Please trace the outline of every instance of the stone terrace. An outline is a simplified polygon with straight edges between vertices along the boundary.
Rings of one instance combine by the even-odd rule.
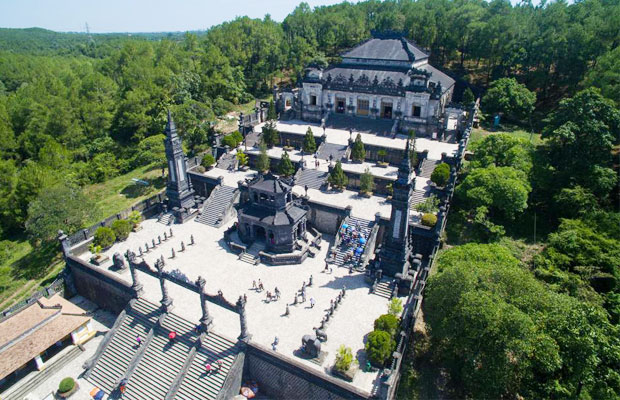
[[[248,302],[246,306],[249,332],[253,335],[252,340],[269,347],[277,335],[279,339],[278,352],[326,373],[333,364],[338,347],[342,344],[349,346],[358,357],[361,365],[365,365],[363,351],[365,336],[373,329],[373,320],[387,311],[388,299],[369,293],[369,287],[360,273],[349,274],[347,268],[334,268],[333,273],[323,273],[326,254],[333,237],[326,237],[316,258],[307,258],[302,264],[283,266],[252,265],[238,261],[238,256],[228,250],[222,238],[225,229],[230,225],[216,228],[190,221],[182,225],[172,225],[174,236],[144,255],[145,260],[151,265],[163,254],[166,261],[165,269],[169,271],[178,269],[193,281],[200,275],[206,279],[206,291],[215,295],[219,289],[229,301],[235,301],[239,295],[247,294]],[[347,288],[346,296],[326,327],[328,340],[322,347],[329,354],[320,366],[292,355],[301,345],[302,336],[313,332],[312,328],[318,326],[331,300],[335,298],[345,284]],[[116,252],[123,254],[129,249],[138,253],[138,246],[151,245],[151,240],[169,229],[152,218],[143,222],[141,231],[131,234],[125,242],[116,244],[105,253],[111,257]],[[183,288],[169,283],[169,292],[175,304],[174,312],[192,321],[198,321],[201,314],[198,295]],[[209,303],[209,309],[214,319],[214,330],[232,338],[237,337],[240,331],[238,314]],[[286,303],[292,303],[295,292],[301,288],[303,280],[307,282],[311,274],[315,282],[307,291],[308,302],[290,307],[291,316],[283,317]],[[139,272],[140,281],[144,284],[146,299],[156,302],[161,299],[159,280]],[[265,303],[265,294],[252,290],[252,281],[261,279],[266,290],[273,291],[277,285],[283,297],[277,302]],[[378,374],[359,371],[353,384],[366,391],[371,391]],[[131,278],[128,270],[119,275],[129,283]],[[374,212],[360,213],[360,216],[370,219],[374,218]],[[310,309],[309,300],[312,296],[316,301],[315,307]],[[190,235],[194,236],[196,244],[188,247]],[[185,242],[186,252],[180,252],[181,241]],[[172,247],[176,252],[176,258],[170,259]],[[383,206],[389,216],[389,204]],[[81,258],[89,259],[90,255],[86,252]],[[107,268],[111,266],[109,262],[102,267]]]

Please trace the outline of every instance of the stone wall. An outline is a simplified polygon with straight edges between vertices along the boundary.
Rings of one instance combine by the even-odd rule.
[[[206,176],[201,173],[192,171],[188,171],[187,175],[189,178],[193,188],[198,195],[208,198],[213,189],[219,184],[219,180],[211,177]]]
[[[121,312],[132,298],[134,293],[131,287],[131,283],[126,282],[106,270],[100,269],[72,255],[68,255],[66,258],[67,267],[71,272],[73,283],[78,294],[97,304],[101,308],[108,310],[117,314]]]
[[[260,345],[250,342],[247,347],[245,356],[244,379],[256,381],[259,386],[260,393],[274,399],[366,399],[370,398],[370,394],[336,378],[326,375],[293,359],[285,357]]]
[[[323,233],[334,234],[338,231],[341,222],[350,212],[345,208],[339,208],[332,205],[328,205],[315,201],[309,200],[307,203],[310,209],[307,215],[307,219],[314,228]]]
[[[216,399],[219,400],[227,400],[233,398],[240,393],[241,386],[243,377],[243,373],[245,361],[245,352],[241,350],[235,358],[221,389]]]

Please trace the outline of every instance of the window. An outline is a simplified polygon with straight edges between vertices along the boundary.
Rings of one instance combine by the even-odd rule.
[[[358,99],[357,104],[357,114],[360,115],[367,116],[369,113],[369,100],[366,100]]]
[[[316,106],[317,104],[317,96],[315,95],[310,95],[310,105]]]
[[[421,107],[413,105],[412,115],[415,117],[420,117],[421,113]]]

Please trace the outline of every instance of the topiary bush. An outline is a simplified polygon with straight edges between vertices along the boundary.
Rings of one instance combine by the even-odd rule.
[[[389,333],[392,338],[395,337],[399,327],[399,319],[395,315],[389,314],[384,314],[375,320],[374,325],[374,330],[380,330]]]
[[[429,213],[424,213],[421,219],[422,226],[423,225],[429,227],[433,227],[436,225],[437,221],[437,216],[433,214]]]
[[[127,220],[116,220],[111,224],[111,228],[115,235],[117,241],[122,241],[126,240],[130,233],[132,228],[132,224]]]
[[[353,357],[351,348],[341,345],[336,356],[335,367],[338,371],[343,372],[343,373],[349,370],[353,361]]]
[[[60,383],[58,388],[58,392],[62,393],[66,393],[72,391],[75,386],[75,381],[72,377],[68,377],[63,379]]]
[[[380,330],[373,330],[368,336],[365,348],[369,360],[374,366],[383,367],[390,358],[395,347],[395,343],[390,334],[387,332]]]
[[[114,232],[111,228],[107,227],[99,227],[96,231],[94,236],[94,240],[93,242],[95,246],[100,246],[105,249],[113,245],[116,240],[116,236]]]
[[[209,154],[206,154],[203,158],[201,162],[201,165],[206,168],[209,168],[214,165],[216,161],[213,155]]]
[[[450,166],[446,163],[440,163],[434,170],[431,175],[431,181],[437,185],[441,187],[445,186],[449,179],[450,175]]]

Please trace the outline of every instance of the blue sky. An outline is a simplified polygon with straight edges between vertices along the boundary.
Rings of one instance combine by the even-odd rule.
[[[87,22],[91,32],[101,33],[106,32],[142,32],[204,30],[212,26],[239,16],[262,17],[268,13],[276,20],[280,21],[298,5],[301,0],[127,0],[0,0],[0,28],[15,28],[39,27],[57,31],[84,31]],[[342,0],[307,0],[311,7],[338,3]]]

